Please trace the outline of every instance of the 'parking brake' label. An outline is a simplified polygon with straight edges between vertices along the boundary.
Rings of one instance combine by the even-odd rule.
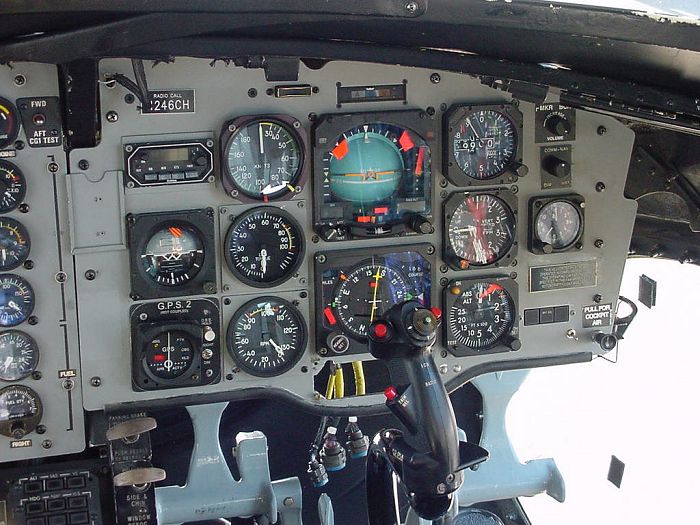
[[[606,326],[610,326],[612,323],[614,312],[612,303],[603,303],[582,307],[582,318],[583,328],[588,328]]]

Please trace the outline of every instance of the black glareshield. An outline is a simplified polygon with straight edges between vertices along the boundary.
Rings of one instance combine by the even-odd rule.
[[[387,405],[401,422],[404,429],[385,429],[376,435],[370,449],[367,470],[367,484],[370,525],[386,525],[397,521],[393,497],[388,497],[392,490],[392,474],[396,475],[414,510],[424,519],[437,519],[446,513],[451,503],[451,494],[462,485],[464,469],[488,459],[488,452],[477,445],[459,441],[456,420],[447,392],[439,376],[439,372],[431,354],[431,349],[437,337],[441,314],[438,309],[428,310],[415,300],[394,305],[382,318],[372,323],[369,329],[369,349],[374,357],[387,362],[392,384],[386,389]]]

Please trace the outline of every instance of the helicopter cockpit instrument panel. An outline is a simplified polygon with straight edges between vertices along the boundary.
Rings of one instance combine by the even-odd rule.
[[[610,332],[637,205],[622,195],[635,134],[615,118],[563,106],[555,97],[537,105],[493,89],[468,76],[424,69],[338,61],[314,69],[301,64],[298,84],[267,82],[263,71],[190,58],[158,63],[147,70],[152,109],[113,78],[132,74],[131,60],[106,58],[98,62],[102,131],[97,146],[63,152],[61,126],[54,113],[59,92],[54,68],[21,62],[0,70],[2,145],[0,168],[0,454],[1,462],[78,452],[85,448],[83,410],[90,414],[127,404],[225,398],[231,393],[270,388],[312,406],[355,407],[384,402],[370,376],[377,367],[367,348],[367,328],[395,303],[412,300],[439,313],[443,322],[434,354],[443,381],[453,387],[473,377],[476,370],[534,366],[542,362],[583,360],[604,352],[595,335]],[[368,392],[327,401],[318,385],[330,362],[339,367],[365,363]]]

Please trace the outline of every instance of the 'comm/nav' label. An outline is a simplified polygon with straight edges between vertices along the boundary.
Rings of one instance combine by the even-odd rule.
[[[182,89],[180,90],[159,90],[149,91],[146,103],[142,109],[142,114],[163,114],[186,113],[195,113],[195,91],[191,89]]]
[[[577,262],[545,266],[530,267],[529,284],[530,292],[536,292],[567,289],[589,287],[597,286],[597,264],[595,260]]]
[[[583,328],[589,328],[603,326],[609,326],[612,324],[613,316],[613,307],[612,303],[602,303],[582,307],[582,320]]]

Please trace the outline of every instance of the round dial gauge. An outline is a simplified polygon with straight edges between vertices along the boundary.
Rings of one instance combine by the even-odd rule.
[[[341,274],[338,286],[334,298],[333,306],[340,324],[347,333],[357,339],[365,340],[367,336],[367,331],[370,324],[383,315],[385,311],[395,304],[414,298],[411,292],[412,287],[408,279],[398,270],[385,264],[381,261],[372,259],[359,264],[347,274]]]
[[[10,327],[18,325],[27,320],[33,311],[35,299],[33,290],[31,286],[25,279],[13,274],[0,274],[0,326],[5,327]]]
[[[286,123],[276,119],[256,119],[235,130],[229,139],[224,150],[224,167],[227,175],[237,191],[251,198],[266,201],[294,191],[301,172],[303,161],[303,151],[299,137]]]
[[[25,227],[17,220],[8,217],[4,217],[0,219],[0,271],[11,270],[18,267],[27,259],[30,249],[30,240],[29,235]]]
[[[556,250],[565,249],[574,243],[581,235],[582,223],[580,212],[574,204],[565,200],[552,201],[544,205],[537,214],[535,222],[535,230],[536,238],[544,245]]]
[[[26,193],[26,183],[24,175],[18,167],[10,162],[4,160],[0,160],[0,213],[6,213],[12,211],[17,208],[24,198]]]
[[[471,178],[480,180],[494,178],[502,174],[516,158],[518,137],[514,123],[506,114],[495,110],[479,110],[468,114],[458,123],[451,136],[454,160],[463,172]]]
[[[0,434],[16,439],[20,439],[35,429],[41,420],[43,409],[41,401],[35,391],[23,385],[14,385],[3,388],[0,392]]]
[[[16,110],[14,106],[9,100],[0,97],[0,148],[4,148],[12,144],[15,140],[17,138],[20,126],[20,121]]]
[[[148,342],[144,354],[145,366],[150,373],[158,379],[167,380],[177,379],[186,373],[192,367],[195,352],[192,340],[188,334],[180,330],[169,330],[159,334]]]
[[[400,188],[405,197],[423,194],[426,174],[430,175],[430,150],[425,141],[412,131],[399,126],[377,122],[363,125],[345,131],[337,140],[336,144],[326,157],[330,182],[330,190],[335,197],[366,208],[359,208],[356,213],[365,216],[377,215],[372,206],[398,195]]]
[[[146,275],[156,283],[163,286],[179,286],[187,283],[195,277],[201,269],[204,259],[204,245],[201,234],[191,225],[184,223],[163,224],[150,237],[143,252],[140,256]]]
[[[227,335],[227,348],[231,357],[242,370],[254,376],[265,377],[277,376],[291,369],[300,359],[304,352],[307,340],[305,323],[301,314],[292,304],[280,298],[270,297],[260,297],[246,303],[237,310],[230,322]]]
[[[0,334],[0,380],[9,381],[17,381],[26,378],[36,369],[39,358],[39,352],[38,347],[33,338],[23,332],[11,330]]]
[[[491,194],[469,194],[457,206],[450,218],[447,226],[449,246],[459,260],[459,266],[465,269],[469,266],[483,266],[492,264],[505,256],[513,244],[515,232],[515,220],[513,212],[503,200]]]
[[[471,282],[460,291],[459,295],[451,306],[448,312],[448,329],[450,333],[448,339],[454,340],[465,347],[478,351],[486,350],[493,347],[507,335],[513,326],[516,313],[514,303],[507,291],[499,284],[486,281]]]
[[[287,213],[279,209],[270,207],[260,207],[247,211],[235,219],[226,236],[224,253],[226,262],[232,273],[244,283],[257,287],[268,287],[277,285],[289,279],[302,262],[304,250],[304,238],[301,226]]]

